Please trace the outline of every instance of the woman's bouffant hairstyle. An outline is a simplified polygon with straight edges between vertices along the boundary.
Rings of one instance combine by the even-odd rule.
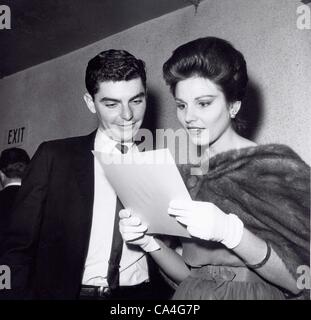
[[[228,102],[241,101],[245,94],[248,80],[246,63],[243,55],[228,42],[222,39],[211,37],[205,37],[187,43],[174,50],[172,55],[163,66],[163,73],[165,81],[170,87],[174,95],[176,84],[180,81],[193,76],[197,76],[211,80],[219,86],[223,91]]]
[[[180,46],[174,50],[172,56],[163,64],[163,76],[173,95],[175,95],[176,84],[180,81],[195,76],[206,78],[214,82],[223,91],[227,101],[229,102],[241,101],[245,96],[248,80],[246,63],[242,53],[235,49],[228,41],[214,37],[207,37],[197,39]],[[242,128],[245,124],[238,117],[234,119],[236,129]]]
[[[98,91],[99,87],[99,83],[105,81],[126,81],[131,80],[137,78],[141,78],[144,87],[146,90],[146,78],[145,65],[143,61],[134,57],[133,55],[128,52],[124,50],[119,50],[111,49],[102,52],[97,55],[89,61],[86,71],[85,80],[86,87],[90,95],[94,98],[94,96]]]

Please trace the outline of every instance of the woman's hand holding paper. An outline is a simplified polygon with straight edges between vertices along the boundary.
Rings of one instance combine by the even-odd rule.
[[[160,249],[159,245],[153,236],[147,235],[146,232],[148,228],[146,225],[142,224],[141,220],[136,216],[132,215],[130,210],[124,209],[119,212],[120,221],[119,226],[120,232],[122,236],[123,240],[129,244],[140,246],[145,252],[151,252]]]
[[[175,216],[176,220],[186,226],[188,231],[192,236],[206,240],[221,242],[227,247],[231,249],[237,246],[240,242],[242,238],[244,227],[243,223],[235,214],[226,214],[214,204],[209,202],[174,200],[170,202],[168,212],[170,215]]]

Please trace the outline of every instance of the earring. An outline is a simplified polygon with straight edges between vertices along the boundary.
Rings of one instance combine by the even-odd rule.
[[[236,117],[236,113],[235,112],[231,112],[230,115],[230,116],[232,119]]]

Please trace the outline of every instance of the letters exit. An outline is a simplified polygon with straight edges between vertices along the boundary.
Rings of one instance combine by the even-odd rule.
[[[22,127],[13,129],[9,129],[7,135],[7,144],[9,145],[20,144],[24,142],[25,132],[25,128],[24,126]]]

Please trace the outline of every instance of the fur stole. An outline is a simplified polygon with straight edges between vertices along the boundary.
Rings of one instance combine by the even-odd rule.
[[[292,275],[297,279],[297,266],[302,265],[309,265],[310,241],[310,167],[291,149],[284,145],[270,144],[228,151],[217,155],[210,159],[208,172],[202,176],[191,176],[189,164],[180,168],[184,180],[193,200],[212,202],[225,212],[237,214],[244,223],[245,227],[261,238],[270,241],[272,247],[282,260]]]

